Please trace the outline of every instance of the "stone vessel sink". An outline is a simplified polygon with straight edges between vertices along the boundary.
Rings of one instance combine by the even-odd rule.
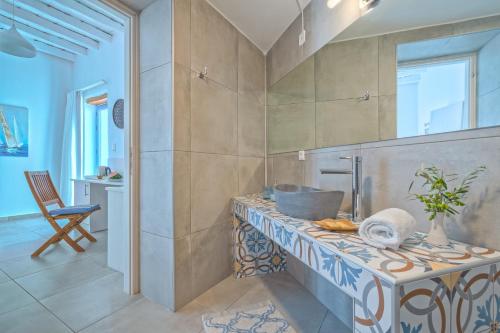
[[[277,206],[277,210],[281,213],[291,217],[309,220],[321,220],[327,218],[336,218],[339,209],[344,196],[344,191],[338,191],[322,190],[310,187],[285,184],[275,185],[274,190]]]

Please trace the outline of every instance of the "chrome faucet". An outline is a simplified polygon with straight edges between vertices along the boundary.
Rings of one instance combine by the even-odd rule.
[[[340,175],[351,174],[352,176],[352,215],[351,219],[356,222],[360,222],[362,219],[362,214],[361,210],[362,206],[362,156],[349,156],[347,157],[340,157],[340,159],[352,160],[352,169],[350,170],[319,169],[321,174],[342,174]]]

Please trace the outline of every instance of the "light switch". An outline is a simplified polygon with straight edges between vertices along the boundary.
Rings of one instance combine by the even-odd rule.
[[[112,151],[115,152],[116,152],[117,147],[115,142],[114,144],[113,142],[112,147]]]
[[[304,161],[305,159],[305,151],[301,150],[300,152],[299,150],[299,159],[300,161]]]

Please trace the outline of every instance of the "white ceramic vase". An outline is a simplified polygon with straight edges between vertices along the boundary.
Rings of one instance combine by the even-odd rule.
[[[432,222],[431,228],[426,239],[426,241],[430,244],[438,246],[444,246],[450,244],[444,228],[444,221],[445,213],[438,213]]]

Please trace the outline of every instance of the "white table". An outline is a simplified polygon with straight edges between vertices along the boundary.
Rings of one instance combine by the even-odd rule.
[[[339,233],[326,231],[314,226],[311,221],[295,219],[277,212],[274,202],[263,199],[257,195],[234,198],[233,211],[235,215],[235,236],[234,266],[242,272],[265,266],[260,263],[251,268],[252,258],[267,258],[258,250],[272,248],[254,233],[255,229],[264,235],[268,241],[277,244],[285,250],[277,252],[295,256],[352,298],[354,311],[353,326],[355,332],[380,332],[411,333],[444,332],[448,333],[463,332],[500,332],[500,252],[455,241],[444,247],[437,247],[425,242],[426,234],[416,233],[397,250],[382,250],[366,245],[356,233]]]
[[[124,273],[124,260],[128,257],[124,254],[126,247],[124,243],[127,224],[123,217],[123,213],[124,187],[111,186],[113,187],[104,187],[108,194],[108,231],[107,236],[108,240],[107,247],[107,262],[109,267],[120,272]]]
[[[89,224],[90,232],[94,232],[98,231],[107,230],[108,210],[108,204],[107,193],[105,190],[105,186],[123,186],[123,182],[115,182],[104,179],[100,180],[95,178],[86,178],[82,179],[71,179],[74,183],[74,205],[100,204],[101,210],[95,212],[85,221]]]

